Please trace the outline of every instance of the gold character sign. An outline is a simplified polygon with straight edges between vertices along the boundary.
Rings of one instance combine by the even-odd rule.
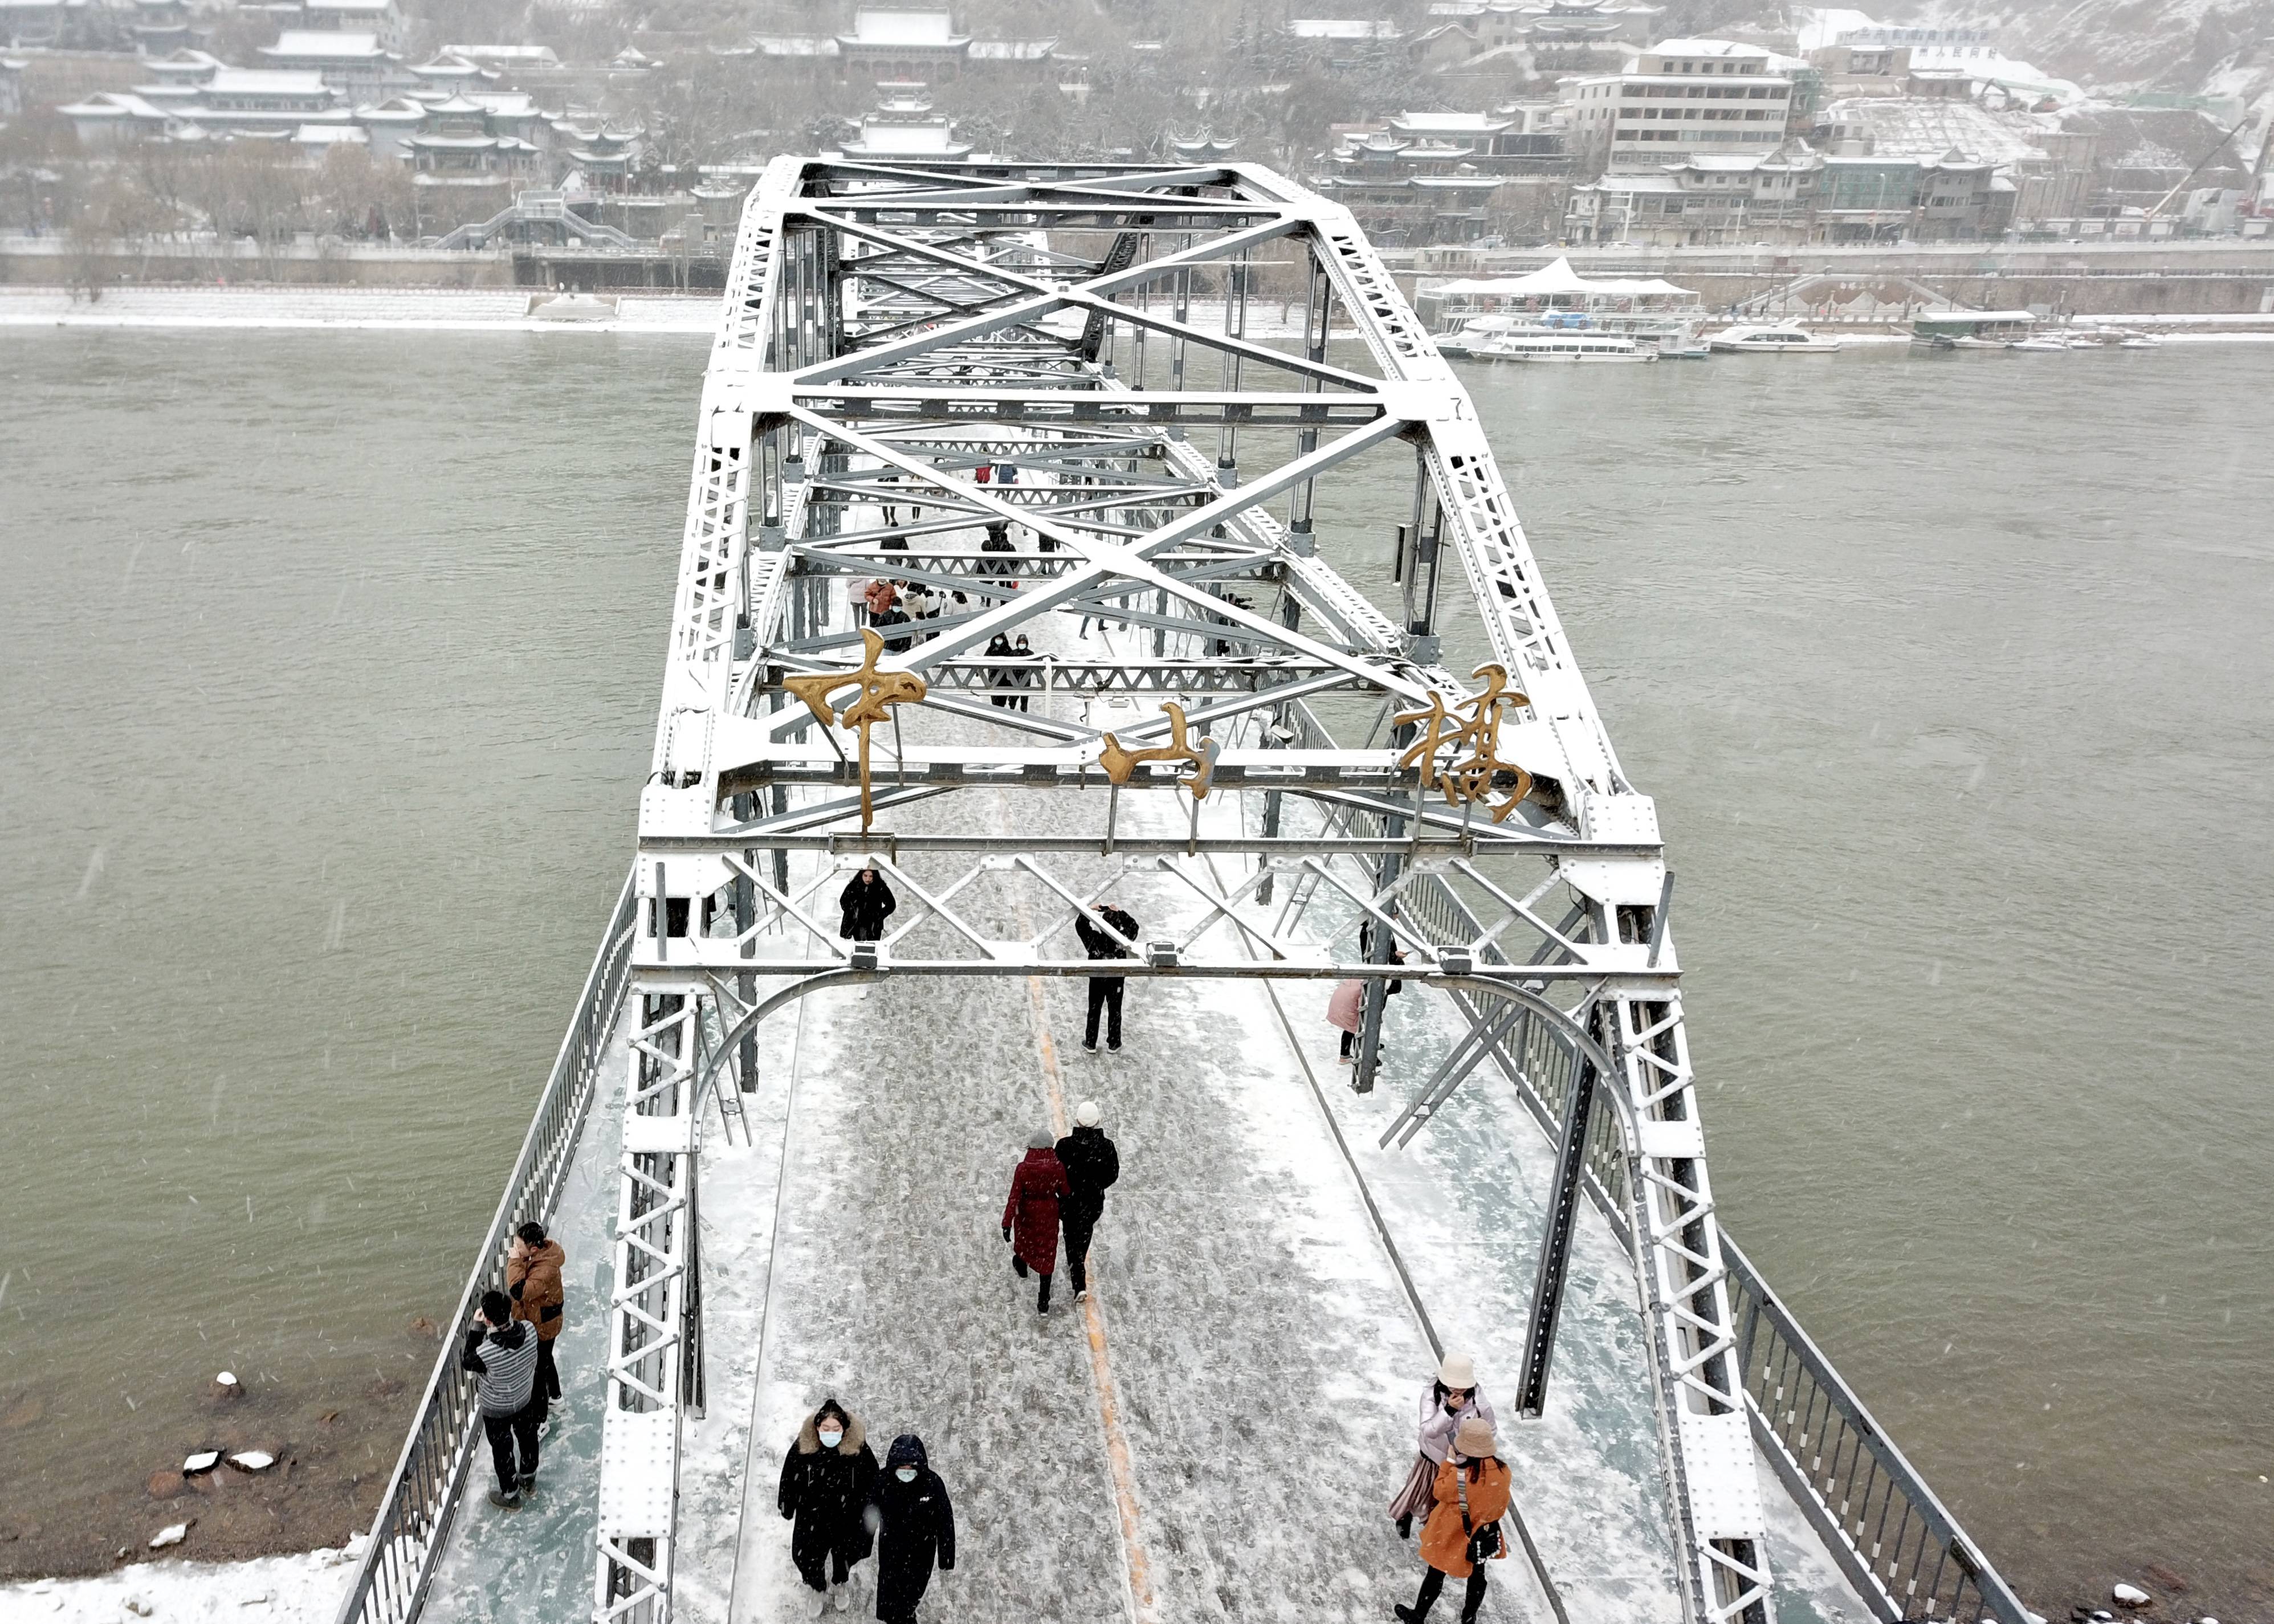
[[[1397,714],[1397,725],[1419,725],[1422,734],[1398,759],[1400,768],[1419,766],[1422,788],[1441,788],[1449,805],[1490,804],[1495,823],[1502,822],[1532,791],[1532,778],[1518,765],[1498,757],[1499,732],[1504,710],[1529,703],[1525,694],[1510,688],[1504,666],[1491,663],[1478,667],[1472,676],[1486,680],[1485,688],[1449,710],[1442,693],[1432,693],[1427,710]],[[1514,787],[1502,801],[1492,800],[1495,777],[1513,773]],[[1441,770],[1439,753],[1449,748],[1454,758]]]
[[[1186,718],[1181,704],[1171,701],[1163,706],[1171,726],[1171,742],[1166,746],[1132,751],[1122,746],[1113,733],[1106,733],[1099,763],[1113,785],[1127,786],[1139,764],[1157,761],[1179,761],[1190,763],[1196,771],[1190,776],[1179,776],[1178,782],[1191,792],[1196,801],[1206,799],[1216,763],[1216,742],[1204,740],[1204,748],[1195,748],[1188,741]]]
[[[857,670],[832,672],[785,679],[784,688],[803,701],[825,726],[840,725],[858,731],[861,802],[863,833],[869,832],[872,819],[870,728],[888,718],[890,706],[923,700],[928,690],[924,680],[910,671],[880,672],[877,665],[884,647],[884,638],[873,628],[864,628],[862,634],[866,650],[864,664]],[[855,683],[861,691],[839,714],[827,698],[832,690]]]

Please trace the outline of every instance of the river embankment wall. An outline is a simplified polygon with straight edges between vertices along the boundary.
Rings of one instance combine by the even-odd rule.
[[[2274,325],[2274,241],[2239,240],[2143,243],[1941,244],[1905,245],[1651,247],[1621,244],[1495,252],[1449,247],[1413,250],[1400,276],[1408,291],[1434,278],[1519,275],[1565,256],[1582,276],[1660,277],[1698,292],[1710,310],[1725,311],[1755,301],[1771,301],[1771,313],[1786,312],[1833,320],[1849,309],[1869,322],[1901,319],[1910,309],[1939,302],[1980,309],[2027,308],[2054,315],[2187,316],[2266,314]]]

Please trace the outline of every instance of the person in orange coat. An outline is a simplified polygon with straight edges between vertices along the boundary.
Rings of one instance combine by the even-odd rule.
[[[1487,1560],[1505,1556],[1505,1545],[1498,1523],[1510,1505],[1510,1477],[1508,1468],[1495,1458],[1494,1427],[1480,1417],[1472,1416],[1459,1424],[1449,1457],[1439,1467],[1434,1504],[1422,1534],[1419,1551],[1427,1567],[1414,1605],[1395,1606],[1397,1618],[1415,1624],[1427,1618],[1448,1576],[1466,1579],[1461,1624],[1473,1624],[1486,1592]]]
[[[1063,1164],[1056,1153],[1056,1139],[1047,1127],[1035,1131],[1026,1154],[1017,1167],[1001,1222],[1005,1242],[1014,1242],[1013,1270],[1022,1279],[1031,1269],[1040,1276],[1037,1312],[1048,1313],[1058,1252],[1061,1201],[1072,1192]]]
[[[566,1254],[559,1243],[549,1238],[544,1226],[532,1219],[519,1225],[509,1250],[506,1273],[506,1291],[513,1304],[511,1318],[530,1323],[539,1337],[535,1398],[542,1425],[550,1402],[561,1397],[562,1391],[554,1360],[554,1343],[562,1330],[565,1299],[562,1274]]]

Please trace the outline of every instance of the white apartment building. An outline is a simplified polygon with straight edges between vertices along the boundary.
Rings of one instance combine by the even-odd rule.
[[[1794,83],[1785,60],[1760,47],[1709,39],[1674,39],[1661,41],[1638,55],[1621,73],[1583,77],[1570,83],[1573,135],[1581,168],[1586,172],[1652,173],[1690,155],[1762,155],[1775,149],[1787,138]]]

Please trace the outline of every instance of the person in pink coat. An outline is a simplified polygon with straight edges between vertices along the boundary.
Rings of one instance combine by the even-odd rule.
[[[1061,1201],[1072,1193],[1065,1170],[1056,1152],[1054,1134],[1046,1127],[1037,1130],[1015,1171],[1001,1222],[1005,1242],[1013,1244],[1013,1271],[1022,1280],[1031,1270],[1040,1276],[1037,1312],[1048,1313],[1058,1246]]]

